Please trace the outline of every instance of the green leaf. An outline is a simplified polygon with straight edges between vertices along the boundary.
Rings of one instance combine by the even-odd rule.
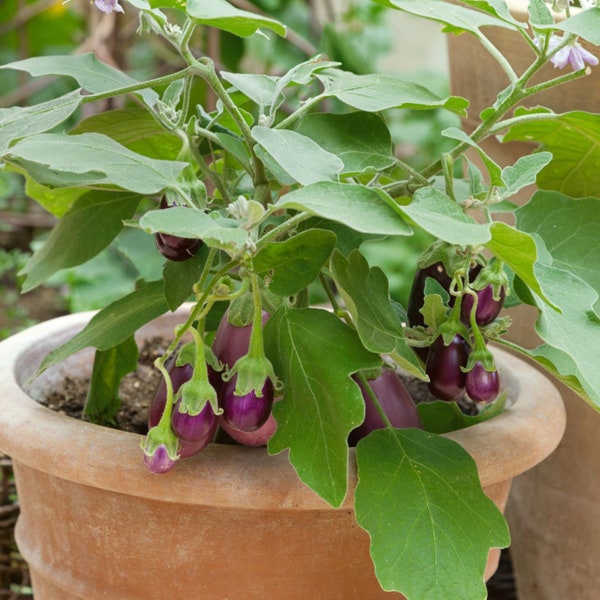
[[[346,260],[340,252],[333,253],[331,264],[332,272],[336,285],[344,300],[345,306],[351,314],[359,336],[365,348],[375,353],[388,355],[400,366],[408,372],[423,379],[424,373],[419,361],[415,354],[406,342],[402,321],[391,303],[387,279],[383,271],[377,267],[371,268],[359,251],[354,250]]]
[[[444,136],[467,144],[476,150],[485,165],[488,172],[491,185],[502,185],[501,168],[486,152],[475,143],[467,133],[455,127],[450,127],[441,132]]]
[[[410,235],[412,232],[400,214],[392,199],[381,194],[374,189],[365,187],[360,185],[331,182],[321,182],[294,190],[280,197],[278,201],[273,205],[274,209],[286,208],[308,212],[314,215],[338,222],[360,232],[385,235]],[[364,215],[369,215],[367,220]]]
[[[584,198],[578,199],[570,198],[557,192],[537,191],[530,201],[516,211],[517,227],[532,236],[538,236],[543,239],[546,248],[553,258],[553,266],[569,271],[584,281],[600,294],[600,219],[600,198]]]
[[[177,176],[187,163],[152,159],[133,152],[104,135],[95,133],[86,133],[78,135],[52,134],[41,134],[29,137],[16,143],[10,150],[9,159],[25,169],[38,183],[60,187],[89,186],[100,184],[114,184],[124,189],[142,194],[153,194],[176,185]]]
[[[343,162],[342,173],[346,175],[355,175],[372,170],[381,171],[391,166],[395,162],[390,133],[386,125],[377,114],[355,112],[350,114],[318,113],[307,115],[300,120],[295,128],[297,132],[312,139],[321,147],[340,158]]]
[[[542,289],[534,271],[534,266],[538,258],[538,250],[535,240],[528,234],[501,222],[495,222],[490,227],[492,238],[486,245],[494,254],[498,258],[507,264],[523,281],[527,286],[546,301],[550,302]]]
[[[208,247],[203,245],[197,253],[192,257],[184,261],[178,262],[166,260],[163,268],[164,294],[170,311],[174,311],[186,301],[190,299],[193,293],[193,286],[198,282],[208,256]]]
[[[502,195],[507,198],[515,194],[524,187],[535,183],[538,174],[552,159],[552,154],[548,152],[538,152],[538,153],[521,157],[517,160],[513,166],[508,166],[502,170],[502,179],[507,188],[502,191]]]
[[[358,75],[337,69],[327,69],[315,75],[324,85],[324,96],[335,97],[342,102],[359,110],[370,112],[377,112],[392,108],[404,108],[416,110],[443,108],[459,114],[465,116],[468,103],[464,98],[451,96],[446,98],[440,98],[428,89],[423,86],[407,81],[393,75],[379,74]]]
[[[162,210],[153,210],[146,213],[139,219],[139,226],[148,233],[154,234],[160,232],[185,238],[196,239],[202,239],[206,245],[234,252],[241,249],[248,240],[248,232],[231,219],[219,218],[213,218],[200,210],[180,206]]]
[[[469,427],[494,417],[504,411],[507,398],[507,393],[502,393],[492,404],[486,407],[478,415],[467,415],[459,408],[456,402],[435,401],[429,402],[422,402],[417,405],[417,410],[423,426],[424,430],[432,433],[441,434]]]
[[[494,1],[495,12],[503,16],[497,16],[491,11],[483,11],[473,10],[464,6],[448,2],[444,0],[374,0],[379,4],[399,9],[408,13],[445,24],[448,30],[455,32],[467,31],[478,36],[482,35],[479,29],[484,26],[497,26],[512,29],[516,29],[514,18],[508,22],[505,8],[501,8],[500,2]],[[474,4],[491,6],[492,2],[472,2]]]
[[[258,105],[261,113],[265,112],[265,108],[271,106],[277,93],[277,78],[264,74],[250,74],[244,73],[240,74],[225,72],[221,72],[221,77],[233,85],[238,90]]]
[[[62,123],[72,115],[81,103],[82,97],[78,89],[59,98],[31,106],[6,108],[0,109],[0,155],[4,154],[9,148],[13,141],[32,135],[45,132]]]
[[[252,129],[252,136],[277,165],[294,181],[304,185],[308,185],[322,181],[336,181],[343,166],[342,160],[335,155],[325,150],[310,138],[291,130],[278,130],[257,126]]]
[[[299,233],[293,237],[283,242],[273,242],[263,247],[254,258],[253,265],[255,272],[260,274],[268,272],[269,286],[270,291],[280,296],[291,296],[301,291],[317,277],[321,268],[330,256],[336,241],[336,234],[328,231],[315,229]]]
[[[563,381],[568,382],[568,377],[573,377],[586,392],[584,399],[589,400],[596,410],[600,410],[600,371],[597,360],[600,349],[600,319],[592,308],[598,300],[598,293],[583,281],[570,272],[538,262],[536,266],[536,274],[551,301],[559,307],[560,311],[551,309],[542,302],[537,302],[540,313],[536,326],[537,333],[548,345],[569,357],[573,361],[569,367],[562,358],[557,368],[561,369]],[[556,353],[549,356],[555,357]]]
[[[348,451],[347,436],[364,419],[364,402],[359,388],[349,375],[362,369],[378,367],[381,363],[380,358],[364,349],[354,331],[328,311],[316,309],[287,309],[283,306],[268,321],[264,331],[266,355],[271,361],[277,374],[285,381],[283,398],[273,406],[273,414],[279,426],[268,444],[269,453],[275,454],[289,448],[289,458],[302,481],[333,506],[339,506],[343,501],[347,491]]]
[[[167,312],[168,308],[163,292],[163,281],[156,281],[141,284],[135,291],[109,305],[94,316],[81,332],[46,355],[39,368],[38,374],[50,367],[61,362],[73,354],[87,347],[92,347],[104,351],[120,344],[130,337],[143,325]]]
[[[556,24],[556,28],[578,36],[597,46],[600,46],[600,7],[595,7],[582,11]]]
[[[539,117],[536,121],[513,125],[504,137],[502,141],[512,141],[516,140],[540,143],[542,148],[552,153],[553,158],[538,176],[537,183],[540,188],[558,191],[573,197],[600,196],[600,124],[600,115],[587,113],[582,111],[575,111],[562,114],[548,113],[546,118]],[[536,109],[529,110],[519,109],[516,115],[524,115],[540,111]]]
[[[130,108],[109,111],[100,113],[87,118],[71,131],[70,134],[93,133],[102,133],[132,151],[151,158],[168,160],[176,158],[179,154],[182,144],[181,139],[172,133],[162,128],[147,110]]]
[[[227,31],[241,37],[248,37],[261,28],[269,29],[281,36],[286,36],[286,27],[274,19],[256,13],[243,10],[236,7],[224,0],[211,0],[207,2],[203,0],[187,0],[186,13],[197,22]],[[156,7],[173,6],[180,9],[180,0],[151,0],[151,6]]]
[[[489,225],[477,223],[471,216],[467,215],[461,207],[449,197],[439,190],[433,187],[424,187],[416,191],[410,205],[400,207],[400,210],[427,232],[451,244],[466,245],[477,245],[484,244],[490,240],[491,236]]]
[[[65,76],[71,77],[76,80],[79,85],[91,93],[100,93],[113,91],[140,83],[135,79],[97,59],[92,52],[82,54],[41,56],[33,57],[0,66],[0,68],[24,71],[35,77],[48,75]],[[134,92],[146,101],[149,106],[153,106],[158,98],[158,94],[154,90],[146,89]]]
[[[528,9],[530,22],[531,22],[533,26],[547,26],[554,27],[555,20],[545,0],[531,0]]]
[[[371,535],[371,552],[377,577],[384,590],[401,592],[409,599],[447,600],[452,598],[485,599],[486,587],[483,576],[490,547],[508,547],[510,538],[507,525],[500,511],[481,489],[475,461],[461,446],[451,440],[415,429],[381,429],[373,432],[357,444],[358,483],[355,494],[355,510],[357,521]]]
[[[105,351],[96,351],[90,384],[88,391],[84,408],[84,415],[93,423],[104,425],[114,424],[116,416],[121,406],[121,402],[118,393],[121,380],[127,374],[137,369],[138,348],[133,335],[121,343]]]
[[[20,273],[25,276],[22,286],[22,291],[27,292],[42,283],[59,270],[76,266],[88,261],[109,245],[123,227],[123,220],[131,218],[140,202],[141,198],[138,194],[105,192],[98,190],[92,190],[79,197],[66,214],[54,227],[45,243],[34,253]]]

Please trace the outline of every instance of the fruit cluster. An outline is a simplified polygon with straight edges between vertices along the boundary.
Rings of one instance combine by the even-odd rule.
[[[506,280],[500,265],[489,265],[475,264],[464,270],[465,274],[455,273],[452,277],[441,260],[417,269],[411,290],[407,310],[408,323],[411,328],[417,328],[426,334],[427,345],[415,348],[425,365],[425,372],[429,378],[428,387],[433,396],[443,401],[455,401],[466,393],[471,400],[480,403],[491,403],[498,395],[500,383],[493,357],[487,348],[485,333],[497,319],[503,306],[506,295]],[[441,323],[426,323],[424,307],[427,281],[432,279],[447,296],[447,307],[449,313]]]

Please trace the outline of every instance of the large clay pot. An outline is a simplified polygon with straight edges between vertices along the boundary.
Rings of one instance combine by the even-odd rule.
[[[375,578],[369,554],[369,535],[354,523],[352,491],[340,509],[333,509],[300,482],[285,454],[269,457],[265,449],[213,444],[197,456],[183,461],[172,471],[162,476],[150,474],[141,463],[140,436],[81,422],[45,408],[34,399],[61,385],[64,376],[91,371],[91,352],[84,351],[30,381],[45,353],[79,331],[90,318],[89,313],[67,316],[41,324],[0,343],[0,450],[13,457],[21,511],[16,533],[19,548],[30,565],[36,600],[159,600],[224,599],[265,600],[325,599],[360,600],[402,596],[382,592]],[[564,430],[564,409],[558,392],[546,378],[520,360],[498,350],[498,359],[513,405],[501,415],[480,425],[447,435],[464,446],[476,458],[484,491],[504,510],[513,477],[539,463],[555,448]],[[183,320],[183,314],[169,314],[142,329],[141,338],[172,333],[173,326]],[[499,551],[491,550],[486,577],[496,570]],[[355,486],[355,469],[351,469],[350,490]]]
[[[515,480],[506,513],[512,535],[511,554],[519,598],[526,600],[563,600],[570,597],[579,600],[597,600],[600,583],[600,545],[600,446],[600,416],[570,389],[557,383],[567,411],[567,428],[561,444],[549,459]],[[469,117],[463,122],[469,132],[476,126],[476,117],[484,107],[491,105],[497,94],[509,81],[494,60],[483,50],[474,36],[464,34],[459,36],[448,36],[448,47],[452,93],[467,97],[470,101]],[[600,113],[600,68],[593,68],[589,76],[532,97],[529,106],[543,105],[559,113],[580,110]],[[518,34],[502,28],[486,28],[485,32],[521,74],[534,55]],[[538,312],[530,307],[523,306],[509,311],[513,323],[508,337],[524,347],[533,348],[540,343],[532,328]],[[523,142],[501,143],[494,139],[485,142],[484,147],[494,160],[503,167],[512,164],[523,154],[530,153],[533,147]],[[513,16],[522,21],[527,21],[528,0],[507,0]],[[534,185],[520,191],[517,200],[526,201],[536,189]],[[558,75],[551,65],[547,65],[539,76]],[[581,45],[596,55],[599,49],[583,41]],[[469,158],[480,164],[475,152]]]

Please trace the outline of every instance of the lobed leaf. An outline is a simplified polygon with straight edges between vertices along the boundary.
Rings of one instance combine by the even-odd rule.
[[[371,552],[377,577],[384,591],[400,591],[409,600],[446,600],[453,598],[485,599],[487,594],[483,576],[490,547],[508,547],[510,538],[507,525],[500,511],[482,490],[475,461],[460,445],[448,439],[416,429],[378,429],[357,444],[358,483],[355,493],[355,510],[357,521],[371,535]]]
[[[381,359],[364,348],[355,332],[330,312],[317,309],[288,309],[282,306],[269,320],[264,330],[265,351],[276,372],[285,382],[283,398],[273,406],[273,414],[277,422],[277,430],[268,443],[268,452],[275,454],[289,448],[289,458],[302,481],[333,506],[340,506],[347,492],[348,450],[347,441],[348,433],[364,420],[364,403],[359,387],[349,376],[359,370],[376,367],[381,364]]]

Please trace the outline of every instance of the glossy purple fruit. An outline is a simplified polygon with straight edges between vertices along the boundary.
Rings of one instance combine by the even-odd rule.
[[[427,278],[432,278],[438,282],[444,290],[449,290],[452,279],[447,273],[442,262],[437,262],[427,267],[417,270],[414,277],[407,305],[407,312],[408,322],[410,326],[424,326],[425,324],[422,314],[418,311],[423,307],[425,294],[425,286]]]
[[[187,260],[195,255],[202,244],[202,241],[198,239],[183,238],[178,236],[162,233],[155,233],[155,239],[158,250],[166,259],[176,262],[181,262]],[[160,209],[168,209],[171,207],[163,197],[160,204]]]
[[[175,466],[176,462],[171,459],[164,444],[158,446],[151,456],[144,454],[143,459],[146,466],[152,473],[161,474],[168,472]]]
[[[472,370],[466,374],[465,383],[465,390],[468,395],[473,401],[481,403],[489,403],[496,399],[499,392],[500,386],[499,376],[497,371],[487,371],[479,360],[477,361]]]
[[[253,432],[247,432],[238,430],[231,427],[224,419],[220,418],[219,423],[223,430],[234,440],[241,444],[249,446],[263,446],[267,444],[269,440],[274,434],[277,428],[277,423],[272,413],[271,413],[264,424]],[[273,401],[276,402],[277,398]]]
[[[159,422],[164,410],[166,402],[166,385],[163,378],[158,385],[150,404],[148,415],[148,425],[149,429],[159,424]],[[171,378],[173,389],[175,395],[181,386],[181,385],[191,379],[193,372],[193,367],[189,363],[179,367],[173,364],[167,369]]]
[[[180,440],[179,447],[179,452],[180,458],[187,458],[196,454],[203,450],[212,441],[212,436],[204,438],[206,439],[196,442],[185,442]]]
[[[202,243],[201,240],[196,239],[182,238],[177,236],[161,233],[155,234],[156,245],[159,251],[165,258],[175,262],[181,262],[187,260],[195,255],[198,251]]]
[[[201,411],[196,415],[180,412],[181,399],[178,399],[173,408],[171,423],[173,430],[181,442],[194,443],[202,442],[206,440],[210,441],[212,438],[216,429],[218,420],[212,408],[211,404],[207,402]]]
[[[220,398],[220,406],[223,410],[221,417],[229,426],[240,431],[247,432],[251,432],[255,431],[265,424],[271,413],[273,401],[273,388],[271,380],[267,379],[262,390],[262,397],[258,397],[253,391],[244,395],[238,396],[234,393],[236,384],[236,377],[234,377],[224,385],[223,392]]]
[[[477,324],[480,326],[486,325],[494,321],[502,309],[505,298],[505,291],[502,287],[498,301],[494,298],[492,285],[489,285],[481,290],[477,291],[478,302],[475,316]],[[472,294],[465,294],[462,301],[461,308],[462,319],[467,323],[470,321],[470,315],[474,301]]]
[[[378,377],[368,381],[382,408],[393,426],[397,428],[423,428],[414,402],[397,373],[389,369],[384,369]],[[359,382],[365,404],[365,418],[362,424],[350,433],[348,439],[349,445],[353,446],[373,430],[386,427],[377,409],[374,405],[370,397]]]
[[[451,401],[458,399],[465,392],[465,373],[461,371],[461,367],[465,367],[468,359],[468,346],[463,337],[457,334],[449,345],[445,345],[442,335],[438,337],[433,343],[430,348],[425,368],[426,373],[429,377],[428,387],[433,396],[440,400]]]

